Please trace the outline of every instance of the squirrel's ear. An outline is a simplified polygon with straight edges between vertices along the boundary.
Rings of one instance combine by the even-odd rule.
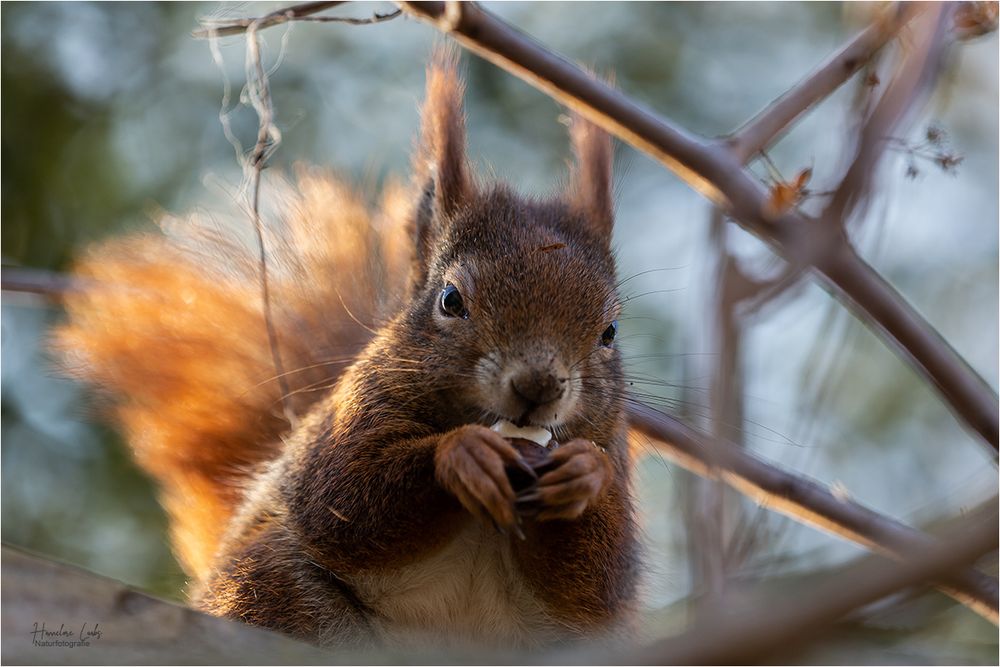
[[[570,135],[575,157],[567,196],[570,206],[582,214],[597,234],[610,240],[613,222],[612,163],[612,148],[610,136],[603,130],[574,113],[571,117]]]
[[[458,74],[458,52],[456,48],[440,47],[435,50],[427,70],[426,97],[421,112],[421,127],[419,143],[414,162],[414,176],[422,191],[414,218],[417,263],[425,263],[448,221],[474,194],[465,153],[465,122],[463,104],[464,85]]]
[[[416,169],[420,182],[434,181],[434,200],[439,213],[451,216],[472,193],[465,153],[465,121],[463,107],[464,85],[458,74],[458,53],[456,48],[442,48],[436,50],[427,71],[426,97],[421,114],[421,134]]]

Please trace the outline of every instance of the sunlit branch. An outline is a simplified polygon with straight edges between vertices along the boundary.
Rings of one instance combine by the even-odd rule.
[[[795,520],[856,543],[900,558],[929,547],[933,542],[928,536],[845,497],[839,497],[817,482],[782,470],[729,443],[713,440],[670,416],[650,408],[634,406],[629,409],[630,426],[633,430],[651,439],[654,446],[678,464],[699,475],[716,476],[738,491],[767,508],[781,513]],[[996,579],[970,568],[940,584],[945,592],[993,622],[998,623],[998,585]]]

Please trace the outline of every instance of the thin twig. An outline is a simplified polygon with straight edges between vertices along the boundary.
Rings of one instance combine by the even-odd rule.
[[[396,9],[384,14],[375,13],[373,16],[365,18],[347,17],[312,16],[298,17],[291,19],[297,22],[328,23],[339,23],[356,26],[367,25],[371,25],[388,21],[396,18],[402,15],[402,10]]]
[[[391,20],[401,15],[403,10],[397,9],[384,14],[376,13],[371,17],[366,18],[346,17],[314,16],[314,14],[345,3],[340,2],[315,2],[296,5],[273,12],[263,17],[238,19],[233,20],[225,19],[204,18],[200,20],[204,27],[191,32],[195,38],[204,39],[241,34],[249,31],[250,27],[255,25],[257,31],[290,21],[324,23],[342,23],[352,25],[371,25]]]
[[[279,384],[283,412],[290,427],[294,427],[297,420],[287,398],[291,395],[282,359],[278,335],[273,322],[265,241],[263,226],[259,211],[259,202],[261,175],[268,157],[275,150],[280,138],[280,133],[275,125],[267,75],[261,59],[257,34],[258,24],[254,23],[247,29],[247,91],[251,105],[258,114],[259,124],[257,141],[247,166],[250,176],[251,215],[258,244],[263,314],[276,377]]]
[[[262,17],[218,21],[208,18],[201,19],[201,23],[207,27],[193,31],[192,35],[196,38],[204,39],[227,36],[245,33],[253,24],[259,30],[307,16],[344,4],[343,0],[337,1],[311,2],[294,5],[276,10]]]
[[[800,266],[786,265],[777,275],[770,279],[754,281],[751,285],[745,298],[741,301],[740,312],[745,317],[756,315],[762,311],[768,305],[800,284],[800,279],[804,274],[804,269]]]
[[[759,150],[764,150],[773,143],[806,112],[838,89],[860,69],[913,18],[926,9],[925,3],[905,3],[891,6],[875,21],[813,72],[772,102],[728,137],[727,142],[740,162],[748,162]]]
[[[731,487],[765,507],[804,523],[860,545],[900,557],[927,548],[933,540],[922,533],[847,498],[839,498],[818,482],[785,471],[756,457],[729,443],[715,442],[670,416],[650,408],[634,406],[629,409],[630,428],[651,438],[657,449],[680,465],[699,475],[708,476],[716,474]],[[998,586],[996,580],[976,570],[968,570],[944,583],[942,587],[948,594],[996,624],[998,620]]]
[[[658,159],[698,191],[725,208],[730,216],[761,238],[794,265],[815,268],[822,280],[853,307],[855,314],[882,336],[903,359],[914,366],[943,396],[954,414],[986,440],[995,459],[1000,441],[1000,415],[996,395],[986,383],[910,304],[857,255],[844,236],[792,209],[775,219],[766,217],[768,193],[724,143],[700,140],[644,108],[572,63],[548,50],[475,4],[464,4],[461,17],[450,34],[468,49],[535,86],[624,141]],[[404,10],[439,27],[445,8],[441,2],[402,2]],[[849,260],[854,272],[848,281],[837,275],[837,261],[841,264]],[[834,263],[821,259],[836,256]]]
[[[0,289],[10,292],[36,294],[52,299],[57,300],[67,292],[83,289],[82,280],[79,278],[37,269],[4,266],[0,271]]]
[[[945,41],[950,13],[944,6],[936,6],[916,23],[913,42],[906,57],[897,68],[897,73],[886,88],[858,137],[854,158],[832,198],[820,217],[828,224],[845,224],[858,204],[868,198],[872,187],[878,164],[888,145],[885,139],[893,135],[895,129],[907,115],[912,115],[914,100],[926,96],[933,86],[946,45]]]

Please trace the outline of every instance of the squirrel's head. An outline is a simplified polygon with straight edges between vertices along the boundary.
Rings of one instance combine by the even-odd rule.
[[[417,174],[423,192],[412,221],[415,245],[410,304],[405,317],[437,386],[426,388],[441,395],[455,424],[476,421],[487,424],[499,418],[545,427],[565,436],[600,428],[617,419],[623,392],[619,355],[615,348],[619,308],[612,248],[611,144],[607,134],[580,118],[574,119],[571,134],[576,160],[566,192],[548,201],[520,198],[503,185],[482,188],[471,179],[464,151],[464,123],[461,105],[462,86],[455,73],[454,56],[439,55],[429,72]]]

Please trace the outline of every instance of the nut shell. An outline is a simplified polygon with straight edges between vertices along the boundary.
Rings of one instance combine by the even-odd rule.
[[[535,474],[539,477],[551,469],[550,450],[558,445],[550,440],[550,448],[543,447],[530,440],[519,438],[510,438],[509,441],[520,454],[526,463],[534,470]],[[507,466],[506,471],[512,487],[516,494],[532,487],[537,482],[532,477],[516,466]]]
[[[538,464],[548,459],[549,453],[548,449],[537,444],[533,441],[521,438],[513,438],[508,440],[518,451],[530,466],[534,467]]]

